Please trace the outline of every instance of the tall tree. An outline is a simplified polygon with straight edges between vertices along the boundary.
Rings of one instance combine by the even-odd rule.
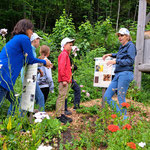
[[[118,11],[117,15],[116,28],[116,32],[118,30],[118,26],[120,13],[120,0],[118,0]]]

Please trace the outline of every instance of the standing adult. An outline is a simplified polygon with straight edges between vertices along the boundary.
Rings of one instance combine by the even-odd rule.
[[[115,71],[115,75],[112,81],[106,91],[104,95],[104,100],[107,101],[108,104],[120,114],[118,115],[123,115],[124,113],[124,119],[127,119],[126,113],[126,109],[122,109],[121,103],[126,102],[126,100],[125,99],[127,90],[131,81],[133,80],[133,71],[134,67],[133,67],[135,59],[136,53],[136,48],[134,44],[132,43],[130,34],[129,30],[125,28],[121,28],[118,33],[116,33],[121,44],[121,45],[119,48],[119,49],[118,53],[107,54],[103,56],[103,60],[105,60],[108,56],[116,58],[116,60],[109,60],[107,64],[107,65],[111,65],[115,64],[116,66]],[[117,88],[117,95],[119,103],[119,107],[117,104],[112,98],[116,91],[115,91]]]
[[[31,44],[30,40],[31,36],[33,33],[33,25],[30,20],[26,19],[22,19],[16,24],[12,32],[12,39],[5,44],[7,45],[5,45],[0,53],[0,67],[1,65],[0,72],[0,108],[6,97],[9,100],[12,105],[12,108],[18,104],[14,95],[14,88],[13,88],[17,78],[18,77],[21,70],[21,69],[25,63],[31,64],[38,63],[42,63],[45,65],[49,66],[50,64],[51,63],[47,60],[44,60],[38,59],[33,56]]]

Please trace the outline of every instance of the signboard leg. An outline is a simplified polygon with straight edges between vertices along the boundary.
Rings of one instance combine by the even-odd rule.
[[[106,90],[106,88],[102,88],[102,108],[106,107],[105,106],[104,95],[104,94]]]
[[[34,116],[33,118],[33,114],[34,113],[30,112],[29,120],[31,124],[33,124],[33,120]]]

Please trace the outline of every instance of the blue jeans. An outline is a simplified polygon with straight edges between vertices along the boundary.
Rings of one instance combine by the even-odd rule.
[[[39,106],[39,110],[41,111],[45,111],[45,103],[44,96],[40,88],[38,83],[36,81],[36,85],[35,98],[36,104],[40,105]]]
[[[74,106],[75,106],[80,104],[81,92],[80,86],[78,85],[76,81],[72,79],[72,83],[71,87],[74,91]],[[67,110],[67,99],[65,99],[65,110]]]
[[[14,91],[10,91],[12,92],[8,91],[1,86],[0,87],[0,107],[1,107],[5,99],[5,98],[9,100],[11,104],[11,105],[8,110],[7,114],[9,115],[14,114],[15,110],[19,105],[19,99],[17,100],[14,94]]]
[[[122,71],[124,72],[120,72],[116,73],[112,81],[106,91],[103,98],[104,98],[105,102],[106,100],[108,104],[121,115],[122,115],[122,112],[125,116],[126,114],[126,109],[121,109],[122,106],[120,105],[124,102],[126,102],[125,97],[126,97],[126,93],[128,89],[130,83],[133,79],[133,72],[129,71]],[[112,97],[116,92],[117,90],[117,95],[119,103],[119,107],[118,105],[112,98]]]

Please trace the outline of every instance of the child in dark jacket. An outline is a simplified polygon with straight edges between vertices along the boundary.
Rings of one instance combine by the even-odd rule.
[[[81,91],[80,87],[74,79],[72,75],[72,82],[71,87],[74,91],[74,105],[73,109],[75,110],[79,108],[80,108],[80,101],[81,95]],[[65,100],[65,115],[72,115],[72,112],[68,110],[67,105],[67,97]],[[72,71],[73,73],[76,69],[77,71],[77,67],[73,62],[72,58],[70,57],[71,67],[72,67]]]

